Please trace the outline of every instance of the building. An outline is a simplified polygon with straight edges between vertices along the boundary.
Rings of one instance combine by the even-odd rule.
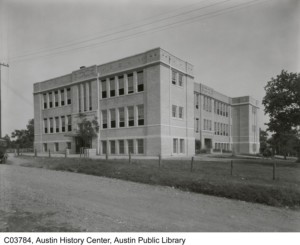
[[[132,154],[151,156],[157,155],[168,156],[190,156],[202,148],[211,151],[225,150],[243,153],[257,153],[259,147],[257,121],[257,114],[258,102],[248,96],[239,98],[230,98],[202,84],[195,82],[193,74],[193,66],[160,48],[156,48],[147,52],[104,64],[81,68],[67,75],[34,84],[35,149],[39,152],[64,152],[67,148],[72,153],[79,153],[82,143],[76,132],[80,115],[85,115],[89,120],[94,119],[98,120],[100,127],[100,131],[97,137],[93,139],[89,146],[97,154],[123,155]]]

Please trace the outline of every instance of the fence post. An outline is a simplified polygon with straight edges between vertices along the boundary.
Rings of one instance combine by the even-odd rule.
[[[192,157],[191,160],[191,166],[190,171],[192,172],[193,171],[194,157]]]
[[[49,151],[49,159],[51,157],[51,153],[49,148],[48,153]]]
[[[231,177],[233,174],[233,160],[231,160],[231,164],[229,165],[231,165],[230,172]]]
[[[161,163],[161,154],[158,155],[159,161],[158,160],[159,167],[160,169]]]
[[[37,149],[35,149],[34,152],[34,156],[37,157]]]
[[[131,164],[131,151],[129,149],[129,164]]]
[[[274,162],[273,165],[273,180],[277,179],[276,178],[276,162]]]

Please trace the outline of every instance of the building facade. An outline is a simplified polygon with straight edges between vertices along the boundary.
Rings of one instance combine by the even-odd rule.
[[[193,66],[160,48],[156,48],[147,52],[97,66],[84,67],[64,76],[34,84],[35,149],[39,152],[64,152],[67,148],[72,153],[78,153],[83,144],[78,135],[78,122],[82,119],[82,115],[89,120],[97,120],[100,127],[98,135],[89,143],[88,147],[94,150],[95,154],[124,155],[132,154],[150,156],[158,155],[167,156],[191,156],[201,149],[219,149],[244,153],[256,153],[259,148],[257,121],[257,101],[249,97],[231,98],[221,94],[206,86],[195,82],[193,74]]]

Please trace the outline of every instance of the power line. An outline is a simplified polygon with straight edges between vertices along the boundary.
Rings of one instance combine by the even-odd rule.
[[[11,57],[11,59],[13,59],[38,53],[42,52],[46,52],[50,50],[53,50],[62,48],[69,45],[66,44],[69,44],[70,46],[79,44],[85,42],[98,39],[104,36],[103,35],[102,33],[106,33],[106,32],[110,33],[112,31],[110,30],[106,30],[101,33],[101,35],[93,36],[87,39],[85,38],[78,39],[77,41],[71,41],[62,43],[48,48],[44,48],[29,52],[22,55]],[[168,14],[176,12],[179,10],[185,9],[185,8],[201,4],[207,1],[212,1],[210,0],[205,0],[199,3],[188,5],[187,6],[183,8],[179,8],[169,12],[152,16],[141,20],[141,21],[138,22],[144,22],[144,21],[153,19],[156,17],[161,16],[165,16]],[[117,30],[123,27],[130,26],[131,26],[135,23],[131,23],[117,27],[113,28]],[[157,22],[158,22],[165,19],[158,19]],[[166,17],[169,18],[173,18],[176,16],[169,16],[171,17]],[[108,35],[112,35],[115,34],[113,31],[112,33]],[[148,25],[152,23],[147,23],[143,25]],[[191,11],[196,11],[199,9],[195,9]],[[186,14],[186,12],[181,13],[184,14]],[[142,25],[138,26],[139,27]]]
[[[168,29],[173,28],[177,26],[190,23],[209,18],[214,17],[240,9],[260,3],[265,2],[270,0],[254,0],[243,3],[239,4],[226,8],[216,11],[208,13],[187,19],[179,21],[166,25],[157,27],[147,30],[138,32],[133,34],[129,34],[129,35],[107,40],[100,42],[91,44],[84,46],[69,49],[42,55],[25,58],[24,59],[25,60],[39,57],[39,58],[51,56],[68,52],[75,50],[77,50],[87,48],[94,46],[100,46],[100,44],[104,44],[109,42],[123,40],[127,40],[137,36],[139,36],[145,33],[152,32],[150,33],[162,31]]]
[[[220,5],[233,0],[223,0],[225,1],[218,2],[202,7],[185,12],[175,15],[167,17],[155,21],[149,22],[151,23],[142,24],[132,28],[123,29],[123,30],[104,35],[102,35],[92,38],[83,40],[83,41],[78,42],[74,42],[73,44],[61,46],[53,48],[46,50],[36,52],[12,57],[11,58],[12,61],[16,60],[37,54],[43,53],[54,50],[60,49],[67,48],[71,46],[77,45],[79,44],[101,39],[115,35],[122,33],[124,33],[138,29],[157,23],[170,19],[181,16],[187,15],[193,12],[219,5]]]

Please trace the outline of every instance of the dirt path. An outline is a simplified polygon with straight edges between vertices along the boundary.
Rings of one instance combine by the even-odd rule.
[[[17,162],[13,165],[0,165],[0,231],[175,231],[283,231],[300,231],[300,212],[214,197],[184,192],[166,187],[152,186],[105,178],[72,173],[55,171],[17,166]],[[15,158],[11,158],[11,162],[15,162]]]

